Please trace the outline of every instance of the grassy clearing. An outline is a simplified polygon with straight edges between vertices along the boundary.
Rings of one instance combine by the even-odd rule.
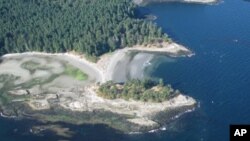
[[[81,81],[86,80],[88,79],[88,75],[79,69],[74,67],[70,65],[66,65],[65,68],[64,74],[72,77],[76,79],[77,80]]]

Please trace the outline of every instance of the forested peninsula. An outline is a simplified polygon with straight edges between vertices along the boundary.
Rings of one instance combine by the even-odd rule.
[[[59,0],[0,0],[0,10],[1,18],[0,23],[1,27],[0,32],[0,55],[10,53],[14,53],[30,51],[46,52],[53,53],[73,51],[86,54],[91,57],[97,57],[105,53],[114,51],[116,49],[134,45],[153,42],[159,39],[167,39],[166,35],[162,32],[162,29],[151,22],[138,18],[136,10],[137,6],[129,0],[71,0],[69,1]]]

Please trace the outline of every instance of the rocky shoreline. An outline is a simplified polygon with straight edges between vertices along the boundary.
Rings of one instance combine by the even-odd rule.
[[[63,123],[75,125],[92,124],[103,124],[118,131],[119,132],[127,134],[138,134],[148,132],[154,132],[160,130],[164,130],[167,128],[167,124],[178,118],[182,115],[186,113],[191,112],[196,109],[196,104],[194,105],[179,107],[177,107],[166,110],[159,113],[155,113],[149,117],[144,119],[143,121],[140,119],[132,119],[134,116],[123,114],[118,114],[111,112],[103,110],[87,111],[81,112],[73,111],[57,107],[52,110],[35,111],[26,105],[22,105],[24,106],[27,113],[21,113],[17,116],[13,114],[4,115],[6,113],[1,113],[1,117],[13,120],[22,120],[26,119],[31,120],[37,120],[37,122],[46,123],[46,126],[48,126],[62,122]],[[141,124],[142,122],[146,122],[145,124]],[[152,120],[156,120],[153,123]],[[127,120],[131,118],[132,120]],[[137,122],[130,122],[135,121]],[[8,112],[8,110],[5,111]]]

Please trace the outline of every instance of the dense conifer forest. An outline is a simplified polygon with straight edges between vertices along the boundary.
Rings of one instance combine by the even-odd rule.
[[[136,10],[137,6],[133,4],[130,0],[0,0],[0,55],[8,53],[13,53],[29,51],[49,52],[54,53],[59,52],[74,51],[87,54],[88,56],[97,57],[107,52],[111,52],[118,48],[152,42],[161,39],[167,39],[166,35],[161,31],[163,30],[151,22],[136,17]]]

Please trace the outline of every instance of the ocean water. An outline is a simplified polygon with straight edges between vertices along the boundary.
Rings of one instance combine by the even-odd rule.
[[[168,135],[167,131],[161,134],[160,140],[211,141],[225,141],[229,140],[229,124],[250,124],[250,34],[250,3],[242,0],[226,0],[216,5],[181,4],[177,3],[167,4],[155,4],[147,7],[147,11],[154,14],[159,18],[155,21],[159,26],[163,27],[166,32],[176,41],[188,47],[197,54],[190,58],[175,59],[173,63],[166,62],[159,65],[152,75],[163,78],[168,83],[173,84],[174,87],[195,98],[200,102],[200,107],[196,111],[181,118],[177,124],[181,127],[181,123],[185,125],[179,132],[174,135]]]
[[[160,26],[177,42],[188,47],[197,54],[190,58],[159,58],[157,65],[151,75],[155,77],[159,77],[164,78],[164,81],[173,85],[173,87],[179,89],[186,94],[196,98],[199,102],[199,107],[193,112],[184,115],[170,123],[166,124],[168,130],[136,135],[125,135],[102,125],[86,125],[82,126],[64,125],[77,133],[71,138],[64,138],[50,133],[38,136],[30,134],[29,130],[30,126],[37,123],[33,121],[16,121],[0,118],[0,134],[1,140],[8,141],[36,141],[45,139],[49,141],[63,139],[85,141],[109,141],[126,141],[216,141],[229,141],[229,124],[250,124],[250,13],[250,2],[242,0],[226,0],[216,5],[182,4],[184,3],[152,4],[142,9],[143,12],[149,12],[159,17],[155,22]]]

